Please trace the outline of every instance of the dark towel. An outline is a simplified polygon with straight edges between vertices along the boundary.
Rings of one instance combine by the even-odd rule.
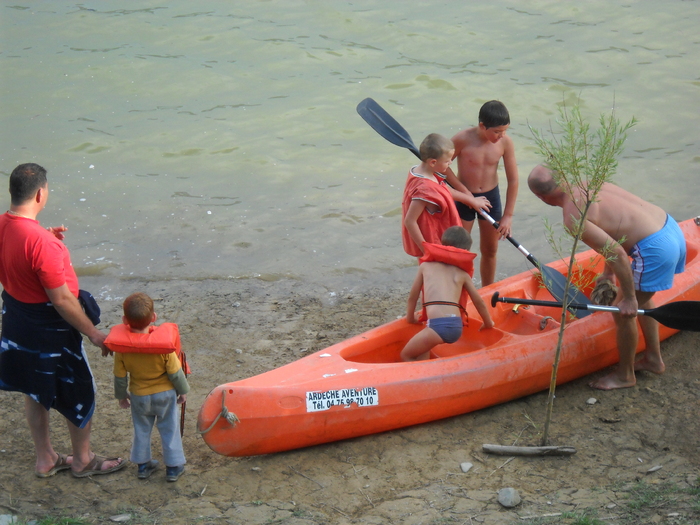
[[[0,389],[21,392],[29,396],[47,409],[53,408],[81,429],[89,422],[95,407],[95,386],[89,365],[83,349],[81,334],[67,323],[51,305],[45,303],[29,304],[18,301],[3,290],[2,330],[0,337]]]
[[[79,292],[78,299],[80,303],[82,308],[86,315],[94,325],[100,324],[100,317],[101,311],[99,306],[94,298],[88,291],[80,289]]]

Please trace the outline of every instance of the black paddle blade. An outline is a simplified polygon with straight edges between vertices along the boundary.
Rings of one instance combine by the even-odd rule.
[[[395,145],[409,149],[415,155],[420,159],[420,154],[407,131],[376,102],[371,98],[366,98],[358,104],[357,109],[358,114],[380,135],[388,141]]]
[[[551,267],[539,265],[539,269],[542,277],[543,283],[547,289],[557,301],[562,302],[565,296],[564,292],[566,285],[566,277]],[[579,290],[575,286],[571,285],[569,289],[567,304],[575,303],[582,304],[591,304],[591,301]],[[582,309],[570,309],[568,310],[578,318],[583,318],[594,312]]]
[[[679,301],[677,302],[669,303],[653,309],[645,310],[645,315],[651,317],[660,323],[672,329],[688,331],[700,331],[700,301]]]

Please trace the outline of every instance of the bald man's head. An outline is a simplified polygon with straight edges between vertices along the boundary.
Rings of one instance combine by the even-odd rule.
[[[533,169],[528,177],[528,186],[533,193],[538,196],[546,196],[558,189],[558,186],[552,175],[552,171],[544,166],[538,165]]]

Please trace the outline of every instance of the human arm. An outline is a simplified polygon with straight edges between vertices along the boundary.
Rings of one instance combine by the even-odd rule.
[[[451,187],[460,192],[471,195],[471,193],[466,186],[453,171],[451,167],[448,167],[445,172],[446,180]],[[455,149],[452,157],[452,161],[458,157],[466,143],[464,139],[464,131],[460,131],[455,135],[451,139]]]
[[[603,230],[592,222],[585,220],[582,241],[604,257],[605,261],[604,270],[597,280],[611,279],[613,275],[617,278],[621,300],[616,305],[620,310],[620,314],[624,317],[632,317],[637,315],[638,305],[634,285],[634,279],[629,258],[623,247]],[[573,216],[565,223],[568,229],[575,227]]]
[[[190,389],[190,387],[182,369],[180,368],[177,372],[170,374],[169,372],[168,377],[175,389],[179,397],[188,393]]]
[[[502,217],[499,223],[498,231],[501,237],[504,238],[511,235],[512,231],[512,223],[519,184],[518,170],[515,155],[513,141],[507,136],[503,136],[504,148],[503,162],[506,176],[507,186],[505,204]]]
[[[423,278],[421,268],[419,267],[417,274],[409,294],[407,305],[407,312],[406,316],[407,322],[414,324],[418,324],[415,314],[417,304],[423,284]]]
[[[190,389],[186,376],[182,368],[180,358],[175,353],[163,354],[163,357],[167,375],[175,390],[179,397],[188,393]]]
[[[404,225],[409,235],[423,253],[422,243],[426,241],[418,225],[418,219],[427,206],[427,202],[419,199],[413,199],[411,202],[404,218]]]
[[[119,406],[122,408],[129,408],[130,404],[129,395],[127,390],[128,386],[128,380],[127,376],[119,377],[115,375],[114,378],[114,393],[115,397],[119,402]]]
[[[485,196],[475,197],[472,193],[468,191],[465,193],[448,186],[448,189],[452,196],[453,200],[469,206],[475,210],[485,209],[487,213],[491,209],[492,205]]]
[[[477,290],[469,276],[468,275],[463,286],[467,291],[474,305],[482,319],[483,324],[480,330],[485,329],[493,328],[494,324],[487,306],[485,302]]]
[[[85,314],[77,298],[71,292],[66,283],[62,284],[64,285],[52,289],[44,288],[47,294],[51,303],[64,320],[88,338],[95,345],[102,349],[102,356],[107,356],[110,352],[104,344],[106,335],[95,327]]]
[[[446,181],[451,187],[458,191],[466,194],[471,196],[471,193],[466,187],[458,178],[457,176],[451,168],[452,167],[448,167],[446,171],[442,174],[445,175]]]

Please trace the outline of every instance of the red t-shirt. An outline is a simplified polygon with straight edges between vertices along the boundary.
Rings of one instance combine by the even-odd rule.
[[[78,280],[72,265],[69,252],[64,244],[40,225],[38,221],[5,213],[0,216],[0,281],[5,289],[13,298],[26,303],[44,303],[50,301],[44,289],[54,289],[66,284],[77,298],[79,290]]]
[[[432,214],[426,209],[418,217],[417,224],[426,242],[434,244],[440,244],[442,235],[449,227],[462,225],[456,206],[444,180],[437,174],[438,183],[419,175],[416,175],[409,171],[403,195],[402,210],[404,220],[412,200],[422,200],[438,207],[439,211]],[[418,257],[422,255],[420,248],[412,239],[402,219],[402,237],[404,249],[407,254]]]

